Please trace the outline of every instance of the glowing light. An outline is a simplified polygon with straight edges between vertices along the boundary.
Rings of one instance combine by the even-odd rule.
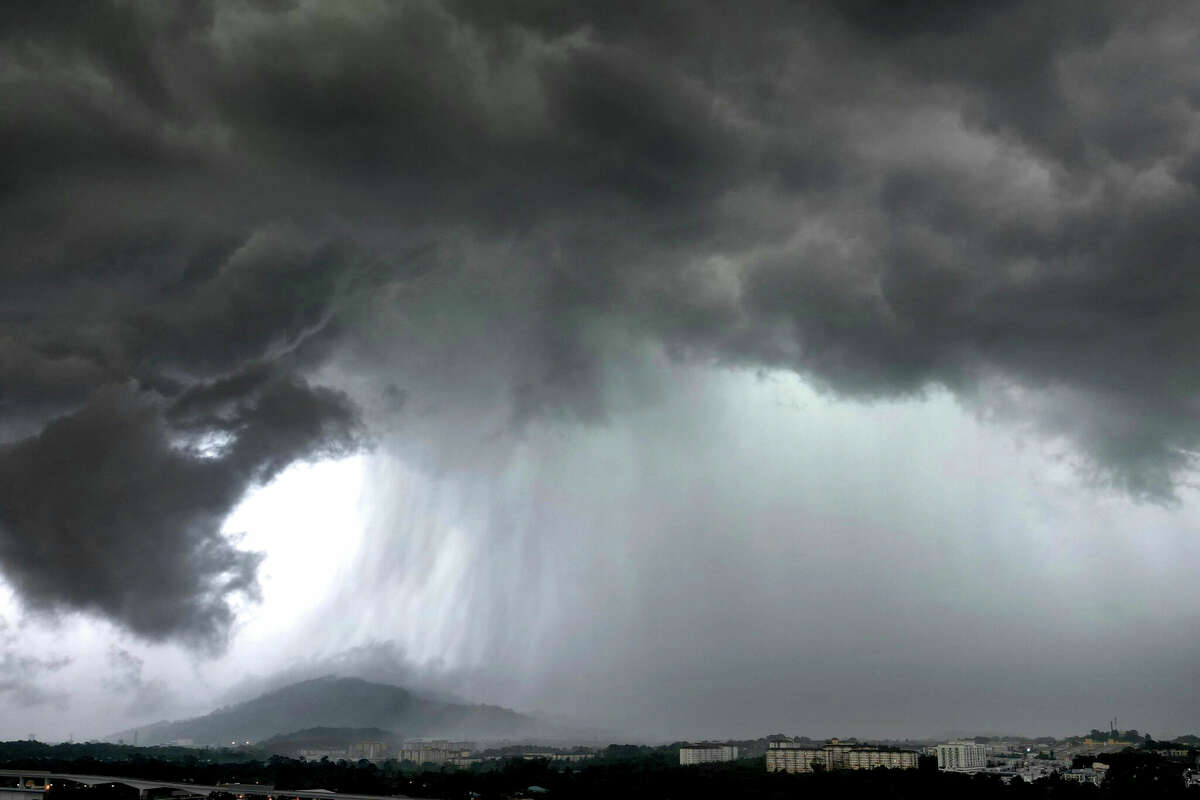
[[[223,532],[237,540],[240,548],[265,553],[259,575],[262,592],[261,608],[254,615],[276,621],[282,616],[293,620],[298,612],[315,606],[345,569],[354,551],[360,529],[359,510],[363,471],[363,457],[356,456],[335,461],[296,464],[284,471],[271,483],[249,493],[226,521]]]

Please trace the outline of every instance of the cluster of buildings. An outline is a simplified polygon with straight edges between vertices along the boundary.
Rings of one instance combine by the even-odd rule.
[[[478,752],[474,743],[461,741],[434,740],[407,742],[399,752],[397,759],[402,762],[410,762],[417,765],[426,764],[445,765],[455,767],[467,767],[482,762],[487,754]],[[560,762],[577,762],[594,758],[595,752],[563,752],[539,750],[527,750],[522,752],[508,753],[496,757],[530,760],[537,759]]]
[[[399,761],[419,765],[428,764],[455,767],[468,767],[482,762],[486,758],[509,758],[529,760],[540,759],[558,762],[578,762],[596,757],[594,752],[562,752],[534,749],[490,755],[478,751],[475,742],[440,740],[416,740],[404,742],[397,753],[384,741],[365,741],[352,744],[343,750],[323,749],[299,749],[296,754],[306,760],[315,761],[326,759],[331,761],[364,759],[380,762],[393,758]]]
[[[350,759],[354,760],[365,759],[372,761],[378,761],[387,759],[390,755],[388,746],[386,742],[376,740],[374,741],[361,741],[350,745],[347,752]]]
[[[1027,746],[1023,751],[1012,743],[1001,743],[996,751],[990,752],[988,746],[977,742],[959,741],[935,745],[931,749],[931,754],[936,755],[938,770],[957,772],[989,772],[997,775],[1006,783],[1019,776],[1026,781],[1031,782],[1057,773],[1072,781],[1099,784],[1103,777],[1103,772],[1094,769],[1070,770],[1070,760],[1061,760],[1050,757],[1035,756]],[[1100,764],[1101,769],[1106,769],[1106,765]]]
[[[521,754],[521,758],[525,760],[536,760],[540,759],[552,761],[565,762],[576,762],[588,760],[595,757],[595,752],[573,752],[569,753],[553,752],[534,751]]]
[[[820,744],[808,739],[784,739],[767,741],[765,764],[767,772],[806,773],[841,770],[900,769],[917,769],[923,757],[936,757],[937,768],[942,771],[971,773],[986,772],[997,774],[1006,782],[1019,775],[1028,782],[1057,773],[1065,781],[1101,785],[1109,767],[1101,762],[1092,763],[1091,767],[1071,769],[1070,763],[1039,754],[1036,758],[1027,747],[1022,753],[1002,751],[991,753],[986,745],[970,741],[954,741],[912,749],[832,739]],[[739,757],[738,745],[717,743],[684,744],[679,749],[679,764],[686,765],[732,761]],[[1200,785],[1200,772],[1196,772],[1195,782]]]
[[[474,747],[474,743],[442,740],[406,742],[397,753],[389,743],[379,740],[353,742],[343,749],[316,748],[300,749],[295,753],[309,762],[327,759],[331,761],[346,760],[356,761],[364,759],[376,762],[381,762],[393,758],[403,761],[412,761],[416,763],[453,763],[458,760],[470,760]]]
[[[1090,783],[1096,786],[1100,786],[1107,774],[1109,767],[1107,764],[1100,762],[1094,762],[1090,768],[1070,769],[1060,772],[1060,776],[1064,781],[1083,783]]]
[[[397,759],[402,762],[408,761],[417,764],[447,764],[453,766],[469,766],[480,761],[479,757],[474,755],[475,745],[471,742],[461,741],[433,740],[433,741],[408,742],[399,752]]]
[[[363,741],[352,743],[344,749],[316,748],[308,748],[296,750],[296,755],[309,761],[318,761],[325,759],[336,761],[345,759],[357,761],[363,759],[374,761],[384,761],[392,756],[387,742],[376,740],[373,741]]]
[[[872,769],[877,768],[912,769],[918,767],[921,754],[916,751],[901,748],[841,741],[835,738],[817,746],[808,739],[786,739],[769,741],[766,752],[766,769],[770,772],[809,773],[816,771]],[[687,765],[733,761],[739,758],[739,746],[731,744],[711,743],[683,744],[679,749],[679,764]]]
[[[767,772],[808,773],[823,771],[919,768],[923,756],[943,771],[997,774],[1005,783],[1019,776],[1030,782],[1056,774],[1064,781],[1102,785],[1109,767],[1101,761],[1094,761],[1090,767],[1072,768],[1086,757],[1096,758],[1096,750],[1086,751],[1088,742],[1045,740],[989,740],[991,746],[975,741],[953,741],[931,745],[915,744],[910,748],[832,739],[819,743],[806,738],[769,737],[765,751],[765,765]],[[397,754],[384,741],[361,741],[348,746],[344,751],[306,750],[299,754],[310,759],[365,759],[380,761],[392,758],[412,764],[466,767],[496,758],[574,762],[595,758],[597,753],[580,748],[569,752],[513,746],[480,752],[472,741],[418,740],[404,743]],[[760,739],[759,744],[742,742],[750,752],[731,742],[687,743],[679,747],[680,766],[737,761],[740,757],[757,756],[763,752]],[[1194,749],[1158,747],[1153,752],[1164,758],[1200,765]],[[1184,775],[1189,785],[1200,785],[1200,771],[1188,770]],[[1045,750],[1038,749],[1049,741]]]
[[[813,746],[809,741],[781,740],[769,742],[766,754],[766,768],[768,772],[808,773],[818,771],[873,769],[880,767],[896,769],[914,769],[918,767],[920,755],[917,751],[882,746],[843,742],[835,738],[820,746]]]

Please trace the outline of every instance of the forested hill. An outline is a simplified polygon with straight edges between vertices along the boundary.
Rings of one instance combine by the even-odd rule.
[[[541,725],[533,718],[499,706],[462,704],[425,698],[403,687],[370,682],[355,678],[325,677],[293,684],[200,717],[159,723],[113,734],[107,738],[132,741],[136,731],[138,743],[145,745],[188,740],[195,745],[255,742],[291,732],[318,727],[355,728],[381,728],[402,737],[440,737],[460,739],[513,738],[540,734]]]

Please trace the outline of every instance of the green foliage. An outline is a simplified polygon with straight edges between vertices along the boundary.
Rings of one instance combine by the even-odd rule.
[[[1110,739],[1117,742],[1125,742],[1134,743],[1142,740],[1143,736],[1136,729],[1108,731],[1102,731],[1098,729],[1092,729],[1087,736],[1095,741],[1107,741]]]

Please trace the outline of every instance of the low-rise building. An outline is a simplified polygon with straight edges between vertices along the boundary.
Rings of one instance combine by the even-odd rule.
[[[738,757],[738,747],[733,745],[713,744],[689,744],[681,746],[679,750],[679,765],[691,765],[705,763],[735,761]]]
[[[1156,753],[1162,757],[1167,759],[1184,761],[1193,760],[1193,751],[1188,749],[1175,747],[1176,748],[1166,748],[1150,751]]]
[[[1066,770],[1060,773],[1062,780],[1069,782],[1084,783],[1090,783],[1099,787],[1103,779],[1103,774],[1094,769],[1086,768],[1072,769]]]

